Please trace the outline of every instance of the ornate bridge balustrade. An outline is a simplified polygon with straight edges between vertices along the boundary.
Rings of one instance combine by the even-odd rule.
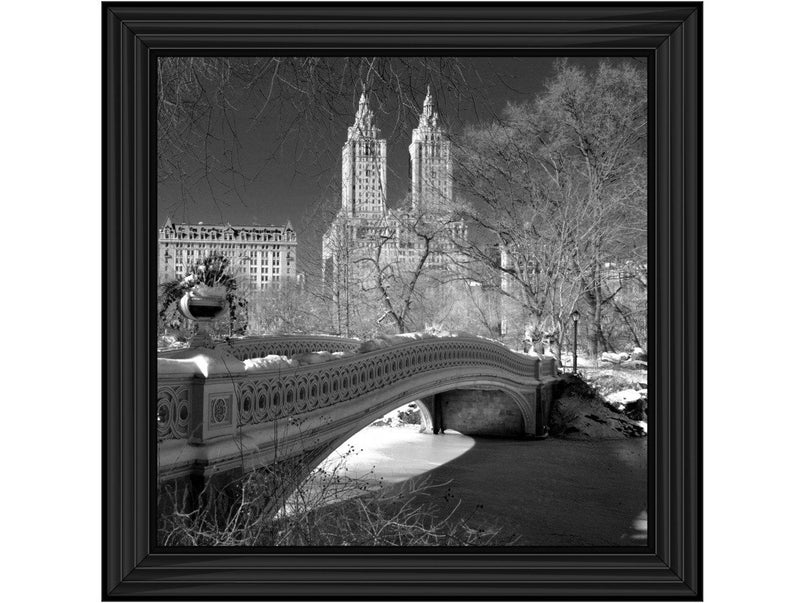
[[[488,390],[504,392],[521,412],[524,435],[543,437],[556,369],[553,359],[541,360],[511,351],[494,342],[470,336],[410,340],[373,351],[313,364],[247,370],[239,358],[218,350],[193,356],[193,349],[160,361],[157,406],[160,474],[164,477],[213,474],[217,472],[250,468],[317,450],[321,459],[353,434],[399,405],[456,390]]]
[[[287,336],[257,337],[248,337],[232,339],[218,345],[218,349],[225,350],[240,360],[264,357],[270,355],[290,356],[318,351],[340,352],[353,351],[361,344],[360,340],[330,336],[301,336],[289,335]],[[177,349],[175,350],[167,350],[159,353],[160,358],[179,358],[185,353],[187,349]]]

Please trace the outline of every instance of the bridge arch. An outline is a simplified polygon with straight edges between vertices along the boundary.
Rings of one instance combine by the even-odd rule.
[[[535,412],[533,396],[522,390],[521,386],[515,386],[509,380],[487,376],[485,377],[466,377],[443,380],[437,386],[427,385],[396,395],[389,395],[386,400],[373,407],[371,411],[355,418],[348,427],[331,440],[324,449],[320,449],[317,453],[309,458],[310,472],[335,450],[355,435],[389,412],[412,402],[418,402],[427,428],[432,429],[433,420],[429,408],[420,401],[445,393],[461,390],[480,391],[498,391],[504,393],[513,403],[520,412],[523,426],[523,435],[527,434],[526,426],[535,422]]]
[[[160,476],[166,479],[188,475],[207,477],[224,471],[243,470],[301,456],[319,462],[344,441],[386,413],[407,403],[458,390],[502,391],[521,415],[524,434],[542,438],[556,366],[552,361],[519,354],[489,340],[473,337],[451,337],[407,340],[369,351],[348,351],[310,365],[251,368],[234,354],[209,354],[207,350],[189,350],[160,359],[157,398]],[[247,342],[261,347],[287,345],[280,342]],[[292,341],[294,345],[317,346],[322,342]],[[334,341],[333,345],[354,346],[354,342]]]

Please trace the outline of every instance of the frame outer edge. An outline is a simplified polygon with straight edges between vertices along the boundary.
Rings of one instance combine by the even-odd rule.
[[[685,461],[686,487],[684,548],[686,552],[683,578],[699,598],[703,599],[702,577],[703,551],[702,509],[703,485],[703,448],[702,444],[703,424],[703,386],[701,373],[703,341],[702,317],[703,297],[703,194],[702,155],[703,135],[701,110],[703,97],[702,38],[702,5],[683,23],[684,109],[685,148],[684,163],[684,188],[686,215],[684,216],[686,261],[684,268],[687,278],[686,297],[684,301],[685,315],[681,325],[685,328],[683,349],[687,352],[684,381],[684,397],[688,414],[684,423],[686,438],[684,451],[687,455]]]
[[[104,403],[103,600],[264,598],[375,599],[490,598],[494,587],[505,599],[651,599],[702,600],[701,461],[701,179],[701,3],[687,4],[687,17],[655,52],[656,66],[656,221],[665,231],[657,229],[651,268],[658,267],[656,280],[662,279],[653,307],[655,319],[650,352],[658,359],[655,381],[662,396],[656,419],[661,445],[656,447],[655,555],[600,555],[589,553],[523,555],[511,562],[503,552],[491,563],[476,558],[476,564],[434,558],[430,580],[411,579],[420,565],[409,555],[400,565],[401,574],[384,582],[355,579],[354,560],[341,558],[336,562],[261,563],[255,554],[245,563],[228,554],[206,568],[203,555],[174,556],[150,552],[150,505],[149,456],[151,449],[149,385],[153,377],[149,328],[154,289],[149,277],[155,261],[148,186],[149,157],[149,44],[120,18],[131,4],[103,4],[103,145]],[[329,568],[345,572],[337,579],[327,578]],[[221,582],[208,573],[217,570],[225,577]],[[390,571],[376,566],[375,579]],[[564,568],[553,566],[563,557]]]
[[[124,548],[126,539],[123,529],[126,519],[122,503],[125,478],[120,470],[123,455],[121,427],[123,423],[120,400],[125,367],[123,358],[118,362],[111,361],[115,352],[122,352],[121,311],[123,300],[121,274],[119,269],[120,255],[119,227],[120,221],[120,205],[117,201],[121,185],[123,167],[121,159],[121,147],[123,138],[121,101],[123,82],[126,76],[122,53],[122,39],[124,30],[121,22],[111,10],[104,14],[103,67],[105,79],[103,110],[103,186],[102,221],[104,226],[102,268],[104,278],[103,295],[104,328],[103,387],[105,398],[102,408],[104,429],[103,440],[103,475],[105,483],[103,490],[103,595],[111,591],[134,567],[126,557]]]
[[[656,161],[658,166],[656,188],[659,223],[667,225],[666,229],[657,229],[658,276],[662,279],[655,305],[658,342],[654,344],[662,364],[655,378],[662,400],[659,419],[660,441],[657,451],[656,545],[658,555],[689,589],[689,598],[702,601],[702,546],[701,537],[702,464],[701,325],[702,182],[700,173],[702,134],[700,110],[702,74],[700,6],[668,39],[657,51],[656,97],[657,101]]]
[[[153,291],[148,274],[154,251],[149,247],[143,250],[143,241],[150,241],[146,230],[149,223],[148,190],[140,184],[147,181],[148,129],[141,125],[148,120],[148,101],[147,66],[141,42],[112,9],[103,8],[103,70],[105,78],[103,109],[103,231],[104,319],[103,389],[105,397],[102,409],[105,430],[103,440],[104,510],[103,527],[103,600],[112,594],[149,554],[150,477],[148,452],[151,440],[148,404],[139,403],[149,400],[149,355],[150,331],[148,321]]]

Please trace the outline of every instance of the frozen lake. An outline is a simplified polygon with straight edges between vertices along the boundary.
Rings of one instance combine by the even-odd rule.
[[[420,426],[407,425],[398,427],[378,426],[370,426],[359,432],[334,452],[325,463],[340,464],[340,472],[353,478],[365,478],[371,481],[382,479],[385,484],[399,483],[422,475],[459,457],[473,447],[475,442],[473,438],[452,431],[436,436],[431,433],[420,433]]]
[[[516,545],[553,546],[638,546],[647,544],[647,438],[587,441],[548,439],[542,441],[471,437],[449,431],[445,434],[420,433],[417,426],[389,427],[371,426],[358,433],[331,456],[330,460],[344,459],[340,471],[352,478],[365,478],[392,488],[413,478],[425,479],[433,486],[427,499],[439,503],[444,514],[448,514],[457,504],[461,515],[480,527],[502,526],[504,533],[516,538]]]

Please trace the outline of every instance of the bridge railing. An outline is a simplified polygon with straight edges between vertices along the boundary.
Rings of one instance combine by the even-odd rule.
[[[456,371],[493,372],[504,374],[512,381],[527,385],[555,375],[556,369],[554,359],[541,359],[514,352],[492,341],[468,337],[446,337],[413,340],[380,349],[308,365],[246,369],[243,363],[233,358],[223,368],[212,373],[187,375],[188,361],[160,364],[157,404],[158,435],[160,440],[185,439],[197,443],[240,427],[285,419],[347,402],[361,396],[382,390],[415,376],[445,374]]]
[[[333,336],[326,336],[286,335],[288,336],[254,337],[233,338],[219,344],[215,348],[225,350],[240,360],[264,357],[270,355],[280,355],[289,356],[319,351],[342,352],[355,350],[360,345],[360,340]],[[159,357],[166,358],[176,358],[186,353],[187,348],[159,351]]]
[[[191,430],[192,409],[191,405],[197,379],[191,375],[170,375],[160,374],[157,391],[157,437],[159,441],[169,439],[185,440],[190,438]]]

